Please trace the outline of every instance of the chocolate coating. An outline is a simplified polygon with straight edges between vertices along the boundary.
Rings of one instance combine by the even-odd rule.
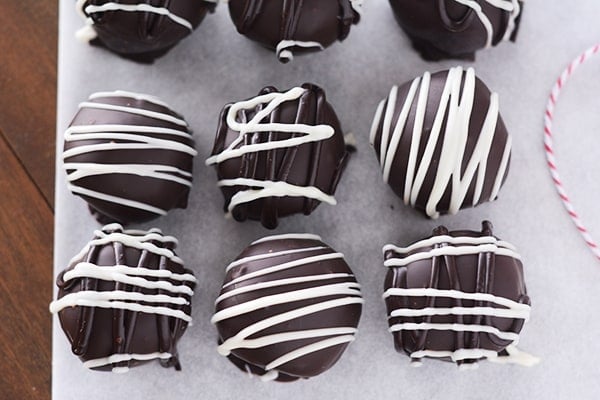
[[[192,182],[193,159],[196,154],[190,129],[182,117],[156,98],[127,92],[118,91],[91,95],[88,101],[80,104],[79,110],[65,134],[65,140],[63,157],[70,190],[87,201],[93,214],[102,223],[117,222],[126,224],[144,222],[165,214],[173,208],[186,208],[188,196]]]
[[[61,326],[71,344],[73,353],[79,357],[87,368],[102,371],[122,372],[151,360],[159,359],[163,366],[181,370],[177,350],[177,343],[184,333],[191,318],[191,298],[196,281],[191,271],[184,268],[182,262],[173,251],[177,243],[175,238],[161,235],[160,230],[154,229],[148,232],[136,231],[124,231],[120,225],[112,224],[95,233],[94,239],[74,258],[68,268],[60,273],[56,282],[59,289],[57,300],[50,305],[51,312],[58,313]]]
[[[216,4],[214,1],[192,0],[78,0],[77,7],[91,25],[96,37],[91,43],[103,46],[120,55],[141,62],[151,62],[165,54],[180,41],[189,35],[201,22],[207,13],[213,11]]]
[[[399,87],[393,87],[389,96],[380,103],[371,129],[371,141],[381,165],[384,179],[404,203],[424,212],[431,218],[436,218],[441,214],[454,214],[463,208],[472,207],[495,199],[508,174],[512,142],[498,110],[499,100],[475,74],[472,67],[465,71],[459,67],[449,70],[425,75]]]
[[[474,60],[476,51],[485,48],[496,45],[505,40],[515,41],[520,21],[522,9],[522,1],[510,0],[500,2],[504,8],[499,7],[491,2],[483,0],[469,0],[468,2],[455,0],[389,0],[399,24],[409,37],[414,47],[424,59],[432,61],[449,58]]]
[[[474,363],[483,358],[509,357],[517,341],[525,320],[529,317],[530,302],[524,281],[522,264],[519,256],[511,245],[493,237],[491,223],[484,221],[482,231],[449,231],[443,225],[435,229],[431,238],[418,242],[407,248],[400,248],[390,245],[384,247],[385,265],[389,267],[384,286],[386,307],[388,311],[390,330],[393,334],[396,351],[408,354],[414,362],[430,357],[456,362],[460,365]]]
[[[308,215],[323,201],[335,204],[334,194],[348,156],[340,123],[333,109],[326,99],[325,92],[314,84],[305,84],[300,88],[294,88],[286,92],[279,92],[273,87],[264,88],[257,97],[250,100],[227,105],[222,111],[211,159],[206,160],[208,165],[215,165],[219,181],[225,200],[225,211],[230,212],[237,221],[258,220],[266,227],[272,229],[278,225],[278,218],[300,213]]]
[[[348,36],[351,26],[359,21],[360,1],[354,0],[229,0],[229,8],[231,17],[237,28],[238,32],[270,49],[275,50],[280,61],[287,62],[294,58],[292,53],[304,53],[310,51],[321,50],[329,46],[337,40],[343,40]]]
[[[227,357],[243,371],[258,375],[264,380],[291,381],[315,376],[331,368],[339,359],[349,343],[353,340],[360,317],[363,302],[358,284],[351,270],[340,253],[336,253],[316,235],[282,235],[262,239],[253,243],[229,265],[220,295],[216,302],[216,312],[212,320],[219,332],[219,352]]]

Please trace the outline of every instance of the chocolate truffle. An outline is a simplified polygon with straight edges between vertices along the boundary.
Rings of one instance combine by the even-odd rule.
[[[362,4],[362,0],[229,0],[229,8],[231,17],[237,28],[238,32],[276,52],[278,59],[283,62],[287,62],[293,59],[294,53],[302,53],[322,50],[332,44],[337,40],[343,40],[348,36],[351,26],[359,21]]]
[[[499,101],[496,93],[491,93],[485,84],[476,77],[472,67],[465,71],[459,67],[431,75],[427,74],[399,87],[394,86],[388,97],[379,104],[371,129],[371,142],[380,161],[384,180],[406,204],[424,212],[431,218],[436,218],[441,214],[455,214],[460,209],[495,200],[508,172],[512,141],[499,114]]]
[[[389,0],[399,24],[409,37],[414,47],[424,59],[432,61],[449,58],[474,60],[476,51],[485,48],[491,47],[508,40],[515,41],[522,11],[522,1],[511,0]]]
[[[520,331],[530,315],[530,300],[527,294],[520,257],[512,245],[493,236],[491,223],[484,221],[482,231],[449,231],[443,225],[435,229],[432,237],[417,242],[405,248],[389,245],[383,248],[385,259],[384,265],[389,268],[384,285],[384,297],[388,312],[390,331],[393,335],[396,350],[408,354],[415,365],[420,365],[422,359],[428,357],[452,361],[463,367],[476,366],[477,360],[486,359],[493,361],[530,365],[536,362],[535,358],[516,349]]]
[[[111,224],[95,232],[94,238],[72,260],[68,268],[60,273],[57,279],[58,299],[50,304],[50,311],[58,314],[61,326],[71,344],[73,353],[79,357],[87,368],[103,371],[122,372],[151,360],[159,359],[164,367],[180,368],[176,346],[191,320],[191,299],[196,282],[192,272],[184,268],[182,260],[172,251],[178,242],[175,238],[163,235],[157,228],[149,231],[124,231],[119,224]]]
[[[92,212],[100,222],[140,223],[165,214],[173,208],[185,208],[192,181],[193,158],[196,153],[188,124],[166,104],[154,97],[121,91],[91,94],[89,101],[79,104],[79,111],[66,132],[63,157],[70,191],[87,201]]]
[[[101,45],[122,56],[141,62],[151,62],[155,59],[165,54],[181,40],[189,35],[201,23],[207,12],[213,11],[217,0],[118,0],[114,1],[100,0],[77,0],[76,7],[81,16],[86,19],[87,25],[76,34],[82,41],[89,41],[93,44]]]
[[[363,301],[359,285],[341,253],[336,252],[321,241],[320,237],[308,234],[287,234],[263,238],[253,243],[245,250],[227,267],[225,282],[216,303],[216,312],[212,319],[219,332],[219,353],[227,357],[243,371],[260,376],[262,380],[291,381],[315,376],[331,368],[338,360],[354,337],[361,313]]]
[[[326,99],[325,92],[316,85],[306,84],[283,92],[271,87],[264,88],[255,98],[227,105],[222,111],[212,156],[206,161],[206,165],[215,165],[221,189],[225,198],[225,210],[238,221],[259,220],[267,228],[276,228],[279,218],[298,213],[310,214],[321,202],[337,204],[333,196],[348,156],[339,121],[333,109]]]

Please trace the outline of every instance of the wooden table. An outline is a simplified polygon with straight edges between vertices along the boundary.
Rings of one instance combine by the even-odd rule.
[[[52,296],[52,277],[55,131],[58,2],[50,0],[4,0],[0,17],[0,249],[2,278],[0,283],[0,399],[49,399],[51,387],[51,316],[47,308]]]

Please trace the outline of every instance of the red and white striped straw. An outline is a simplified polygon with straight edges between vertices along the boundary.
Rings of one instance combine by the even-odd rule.
[[[560,197],[567,211],[586,243],[598,259],[600,259],[600,249],[589,232],[584,226],[569,197],[566,192],[558,172],[555,154],[553,146],[553,136],[552,127],[555,107],[562,89],[578,67],[594,55],[600,52],[600,43],[588,49],[570,63],[555,83],[548,101],[545,113],[544,140],[544,147],[547,159],[547,163],[554,183]]]

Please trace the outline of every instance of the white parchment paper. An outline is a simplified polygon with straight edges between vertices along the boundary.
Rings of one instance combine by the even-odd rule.
[[[53,337],[53,399],[85,399],[307,399],[597,399],[600,395],[600,312],[600,264],[582,242],[559,201],[546,168],[542,144],[542,118],[549,90],[560,72],[579,53],[600,39],[600,1],[527,0],[517,44],[506,43],[477,55],[476,72],[500,96],[502,116],[514,139],[511,173],[498,201],[432,221],[404,206],[382,181],[376,158],[368,143],[368,132],[376,106],[393,84],[405,82],[427,70],[432,72],[454,66],[457,62],[426,63],[418,57],[397,25],[386,0],[367,0],[362,22],[353,29],[348,39],[318,55],[299,57],[291,64],[281,65],[271,53],[237,34],[223,4],[194,34],[153,65],[139,65],[76,41],[73,33],[82,25],[71,0],[61,0],[57,140],[55,275],[67,265],[69,259],[81,249],[99,226],[87,211],[85,202],[67,192],[61,160],[62,135],[80,103],[92,92],[119,89],[158,95],[185,116],[195,131],[198,152],[189,207],[141,227],[156,226],[180,239],[179,254],[200,279],[193,305],[194,324],[179,344],[183,373],[164,369],[155,362],[124,375],[89,372],[72,353],[55,317]],[[209,321],[227,264],[253,240],[270,233],[255,222],[240,223],[222,218],[223,201],[213,169],[204,166],[204,159],[210,154],[221,105],[253,96],[266,84],[285,89],[310,80],[323,86],[346,131],[355,133],[358,145],[336,194],[339,206],[321,205],[313,215],[282,219],[277,232],[314,232],[343,254],[361,282],[366,303],[357,338],[334,368],[319,377],[291,384],[265,383],[247,377],[216,352],[217,332]],[[384,276],[381,247],[390,242],[405,245],[430,233],[440,223],[452,229],[479,229],[482,218],[494,221],[496,235],[515,244],[522,254],[529,293],[533,303],[532,318],[523,329],[520,348],[543,358],[540,364],[532,369],[481,362],[477,372],[460,372],[453,364],[426,360],[423,368],[412,368],[407,357],[394,351],[381,295]],[[568,189],[592,232],[600,235],[599,196],[600,56],[583,66],[564,91],[557,109],[555,128],[558,163]]]

